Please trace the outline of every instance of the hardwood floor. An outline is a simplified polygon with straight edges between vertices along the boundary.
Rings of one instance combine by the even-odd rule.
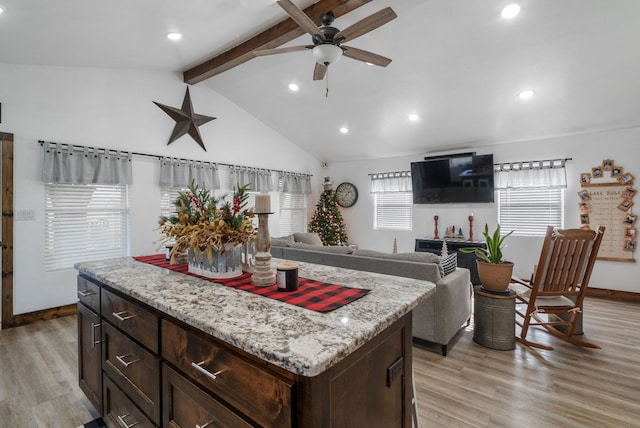
[[[456,337],[447,357],[439,355],[439,346],[431,350],[414,346],[414,368],[421,427],[640,427],[640,303],[630,303],[587,297],[584,324],[585,336],[603,347],[599,350],[585,349],[568,344],[539,330],[535,332],[534,338],[556,347],[555,351],[540,351],[517,344],[515,351],[497,351],[485,348],[473,342],[473,324]],[[22,428],[29,427],[73,428],[96,417],[96,413],[77,385],[77,328],[75,315],[0,331],[0,427]]]
[[[584,337],[600,345],[603,349],[586,349],[569,344],[536,327],[529,338],[555,347],[553,351],[536,350],[517,343],[514,351],[498,351],[485,348],[473,342],[473,325],[456,337],[457,341],[445,358],[432,351],[414,347],[414,366],[420,421],[424,427],[640,427],[640,304],[587,297],[585,302]]]
[[[76,316],[65,317],[0,331],[0,427],[15,428],[29,427],[74,428],[97,417],[97,413],[79,388],[77,376],[77,324]]]

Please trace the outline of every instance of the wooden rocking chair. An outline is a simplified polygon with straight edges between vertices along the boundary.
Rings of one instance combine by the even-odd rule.
[[[597,231],[580,229],[555,230],[549,225],[544,241],[539,261],[531,282],[526,282],[514,277],[512,287],[516,292],[516,322],[521,328],[521,335],[515,339],[524,344],[541,349],[552,350],[553,347],[526,339],[529,327],[537,325],[544,327],[548,332],[573,344],[593,348],[601,348],[598,345],[573,337],[574,328],[583,308],[583,301],[605,228],[601,225]]]

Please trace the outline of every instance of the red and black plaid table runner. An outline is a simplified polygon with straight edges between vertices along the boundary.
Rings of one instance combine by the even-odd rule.
[[[172,265],[166,259],[164,254],[133,257],[138,261],[196,277],[230,287],[242,290],[318,312],[329,312],[367,295],[370,290],[342,286],[300,277],[298,281],[298,290],[291,292],[285,292],[279,291],[276,285],[265,287],[258,287],[251,284],[251,274],[246,273],[234,278],[213,279],[190,273],[187,263]]]

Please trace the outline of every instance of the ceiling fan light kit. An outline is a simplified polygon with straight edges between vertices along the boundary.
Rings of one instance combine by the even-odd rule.
[[[328,65],[335,63],[342,56],[385,68],[392,60],[382,56],[368,51],[340,45],[344,42],[349,42],[389,22],[397,17],[394,11],[389,7],[381,10],[360,20],[343,30],[333,27],[334,15],[330,10],[320,17],[321,26],[317,27],[315,22],[290,0],[276,0],[278,4],[300,28],[312,36],[312,45],[263,49],[252,52],[259,56],[301,51],[311,49],[317,63],[314,69],[313,80],[321,80],[325,77]]]
[[[327,66],[333,64],[339,60],[343,53],[342,49],[338,46],[330,44],[321,44],[316,46],[312,50],[313,56],[318,63]]]

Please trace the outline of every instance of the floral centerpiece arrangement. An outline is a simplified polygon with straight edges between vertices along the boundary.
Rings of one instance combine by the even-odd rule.
[[[224,274],[228,266],[221,266],[222,261],[228,261],[230,256],[224,257],[226,252],[235,252],[239,247],[241,256],[241,247],[256,235],[251,219],[255,216],[253,212],[246,208],[248,197],[248,192],[249,185],[239,186],[234,190],[231,201],[227,201],[228,194],[217,198],[205,187],[192,182],[186,192],[180,192],[174,204],[176,208],[176,215],[160,217],[159,224],[164,243],[174,241],[170,256],[172,260],[179,255],[187,251],[190,271],[193,263],[210,265],[214,272],[221,274],[216,276],[230,276]]]

